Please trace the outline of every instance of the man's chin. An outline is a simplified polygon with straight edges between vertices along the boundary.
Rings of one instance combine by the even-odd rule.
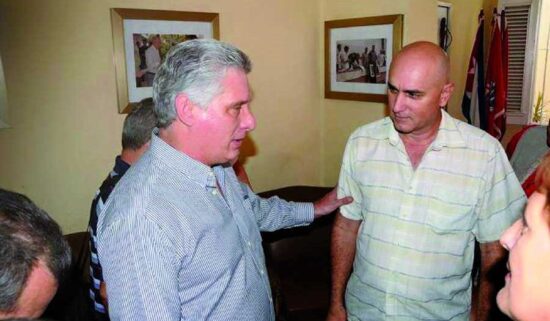
[[[237,162],[240,154],[240,152],[237,148],[237,150],[233,150],[227,155],[225,163],[228,163],[232,165],[236,162]]]
[[[395,130],[400,133],[402,134],[406,134],[411,132],[410,128],[405,124],[405,120],[400,120],[395,117],[391,117],[392,122]]]
[[[508,295],[509,295],[507,287],[506,286],[499,290],[499,291],[496,298],[498,309],[499,307],[500,311],[507,315],[509,317],[511,317],[510,308],[510,304]]]
[[[412,132],[412,129],[411,129],[406,126],[401,125],[397,124],[394,120],[394,128],[398,133],[403,134],[408,134]]]

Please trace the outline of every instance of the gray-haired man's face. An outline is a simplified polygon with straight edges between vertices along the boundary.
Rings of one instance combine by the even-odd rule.
[[[209,166],[231,162],[238,157],[242,143],[247,133],[255,128],[256,121],[250,110],[251,95],[246,74],[242,70],[229,68],[226,73],[221,83],[222,91],[218,96],[214,97],[206,109],[201,109],[197,106],[194,113],[195,121],[191,127],[195,138],[193,143],[194,149],[192,157]]]

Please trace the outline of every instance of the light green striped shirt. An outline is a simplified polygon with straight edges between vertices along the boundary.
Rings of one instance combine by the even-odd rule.
[[[339,195],[353,195],[354,202],[341,208],[342,215],[348,218],[362,221],[358,236],[353,271],[347,286],[346,299],[349,320],[468,320],[471,303],[471,276],[475,239],[481,242],[495,241],[508,226],[518,218],[525,205],[525,196],[499,142],[482,131],[455,119],[442,110],[443,115],[437,137],[425,153],[417,169],[413,169],[403,144],[390,119],[386,118],[357,129],[348,140],[339,181]]]

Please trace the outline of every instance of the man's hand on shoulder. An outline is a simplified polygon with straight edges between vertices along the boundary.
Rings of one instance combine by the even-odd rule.
[[[347,196],[340,199],[337,198],[337,187],[333,189],[320,199],[313,203],[314,207],[314,215],[316,219],[320,217],[331,213],[337,209],[341,206],[351,203],[354,199],[350,196]]]

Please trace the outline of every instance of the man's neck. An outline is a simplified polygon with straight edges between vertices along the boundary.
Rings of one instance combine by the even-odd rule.
[[[399,134],[400,137],[404,145],[410,161],[413,168],[416,169],[420,163],[425,153],[428,148],[436,138],[438,133],[441,120],[441,118],[435,127],[434,126],[423,132],[419,133]]]
[[[178,151],[197,161],[206,165],[212,168],[213,164],[210,164],[204,160],[200,153],[201,147],[193,145],[193,140],[187,133],[186,129],[183,127],[184,125],[173,123],[168,127],[159,129],[158,137],[173,148]]]
[[[140,158],[144,151],[143,148],[136,149],[136,150],[126,148],[128,149],[123,149],[120,155],[120,158],[125,162],[130,165],[133,165]]]

